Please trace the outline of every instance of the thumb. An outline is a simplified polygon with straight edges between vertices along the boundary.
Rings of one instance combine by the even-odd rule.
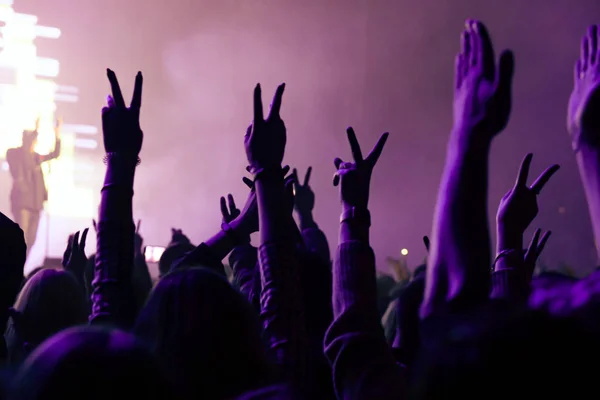
[[[289,211],[293,211],[294,205],[294,180],[292,179],[287,179],[285,182],[285,197],[288,207],[290,207]]]
[[[510,96],[512,88],[512,83],[514,72],[514,54],[509,50],[504,50],[500,56],[499,62],[499,66],[497,74],[496,81],[497,92],[503,96]]]

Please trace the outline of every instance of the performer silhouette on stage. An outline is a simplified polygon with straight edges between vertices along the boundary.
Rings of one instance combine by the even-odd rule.
[[[60,133],[62,122],[58,119],[55,129],[55,136],[56,140],[54,151],[46,155],[41,155],[35,152],[38,137],[39,119],[36,123],[36,129],[32,131],[23,131],[21,147],[9,149],[6,156],[13,182],[11,193],[11,208],[15,221],[24,232],[28,255],[35,242],[41,213],[45,202],[48,198],[48,192],[45,185],[43,173],[41,167],[41,163],[57,158],[60,154]]]

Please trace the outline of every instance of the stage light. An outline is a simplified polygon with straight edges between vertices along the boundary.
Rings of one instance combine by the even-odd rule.
[[[401,251],[401,255],[405,256],[408,255],[408,250],[405,248],[404,247]]]

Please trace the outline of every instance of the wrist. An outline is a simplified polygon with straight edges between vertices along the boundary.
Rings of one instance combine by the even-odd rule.
[[[241,243],[250,242],[250,232],[242,218],[236,218],[230,222],[222,224],[222,229],[227,233],[231,234],[236,241]],[[228,233],[226,224],[231,229]]]
[[[369,229],[371,221],[369,211],[365,208],[349,207],[345,207],[340,218],[340,243],[351,241],[360,241],[368,243],[369,241]]]
[[[499,254],[504,251],[511,250],[515,250],[522,251],[523,247],[523,234],[510,234],[502,231],[498,231],[497,237],[496,254]]]
[[[450,134],[450,138],[448,143],[450,148],[459,149],[469,149],[473,148],[482,150],[486,150],[491,147],[492,135],[485,132],[483,128],[462,123],[458,123],[453,126]]]
[[[298,211],[297,213],[300,229],[302,230],[316,227],[317,226],[315,222],[311,211],[304,211],[302,212]]]

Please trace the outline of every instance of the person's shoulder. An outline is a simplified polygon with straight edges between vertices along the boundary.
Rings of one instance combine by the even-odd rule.
[[[19,147],[15,147],[17,148],[9,148],[6,153],[6,157],[8,158],[15,155],[19,154],[21,152],[21,148]]]

